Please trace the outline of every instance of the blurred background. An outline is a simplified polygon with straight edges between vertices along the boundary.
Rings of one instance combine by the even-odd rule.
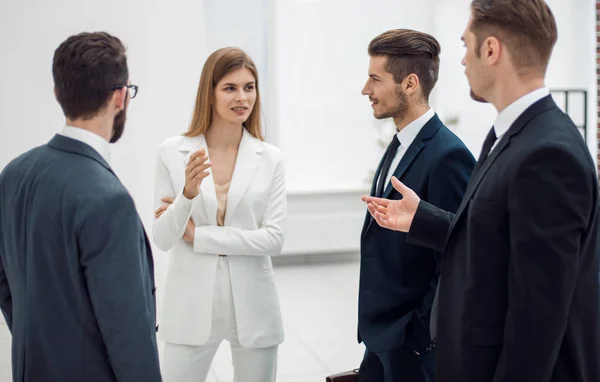
[[[156,150],[164,139],[185,132],[190,121],[202,64],[212,51],[225,46],[236,46],[246,50],[258,65],[266,141],[280,148],[285,158],[289,211],[283,256],[273,259],[287,337],[280,351],[278,381],[322,381],[327,374],[358,367],[365,348],[356,343],[359,240],[366,210],[359,197],[368,191],[372,173],[385,149],[378,140],[388,141],[394,129],[393,122],[374,120],[368,99],[360,94],[367,77],[368,60],[367,47],[371,39],[387,29],[410,28],[433,34],[442,45],[439,80],[430,101],[435,111],[477,156],[484,137],[497,115],[493,107],[472,102],[461,62],[464,51],[460,37],[469,19],[469,0],[103,0],[0,0],[0,169],[20,153],[48,141],[65,123],[61,110],[54,99],[51,68],[54,49],[69,36],[83,31],[106,31],[119,37],[127,46],[131,82],[141,89],[129,107],[125,135],[112,150],[112,166],[131,193],[149,233],[153,222],[153,197]],[[548,71],[547,82],[557,102],[579,126],[595,159],[598,151],[597,44],[597,5],[595,0],[547,0],[558,22],[559,37]],[[4,324],[0,324],[0,382],[10,382],[10,336]],[[223,345],[216,358],[209,381],[231,381],[233,376],[227,346]],[[158,307],[159,311],[169,255],[155,248]]]

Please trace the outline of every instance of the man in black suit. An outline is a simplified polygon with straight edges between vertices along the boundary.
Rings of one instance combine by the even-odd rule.
[[[397,130],[375,174],[371,194],[395,200],[402,197],[391,185],[389,180],[393,175],[410,185],[426,200],[449,211],[456,211],[464,194],[475,160],[463,143],[442,123],[428,103],[429,96],[438,78],[440,46],[434,37],[417,31],[402,29],[388,31],[378,36],[370,43],[368,51],[370,56],[369,78],[363,90],[363,95],[369,95],[376,119],[393,118]],[[391,231],[378,226],[367,212],[361,239],[361,258],[359,304],[359,340],[365,343],[367,350],[360,368],[359,380],[367,382],[432,382],[434,378],[434,348],[429,331],[429,319],[439,275],[437,271],[440,253],[432,250],[408,244],[405,233]]]
[[[138,89],[130,84],[125,49],[120,40],[105,33],[83,33],[66,39],[55,51],[53,70],[56,97],[66,117],[66,125],[46,144],[22,154],[6,166],[0,175],[0,307],[12,336],[13,381],[86,382],[161,382],[156,339],[153,261],[150,247],[132,198],[111,168],[109,142],[116,142],[124,131],[126,106]]]
[[[408,242],[443,251],[437,322],[437,353],[436,374],[439,382],[498,382],[567,381],[600,382],[600,308],[598,236],[598,182],[594,163],[580,133],[569,118],[557,107],[544,84],[546,68],[557,37],[556,23],[551,11],[543,0],[474,0],[471,5],[472,15],[463,37],[467,49],[463,62],[474,99],[488,101],[495,106],[499,114],[485,141],[463,201],[455,215],[423,200],[413,191],[397,180],[393,180],[394,186],[404,197],[401,202],[365,197],[370,212],[382,227],[408,232]]]

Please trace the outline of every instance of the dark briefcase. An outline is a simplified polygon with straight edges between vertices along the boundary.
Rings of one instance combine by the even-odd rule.
[[[333,375],[326,377],[326,382],[358,382],[359,370],[355,369],[353,370]]]

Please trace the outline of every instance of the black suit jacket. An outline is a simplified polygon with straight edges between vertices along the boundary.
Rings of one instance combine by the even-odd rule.
[[[12,161],[0,174],[0,306],[12,335],[13,381],[86,382],[140,381],[157,382],[161,380],[156,340],[153,262],[151,250],[132,198],[100,154],[86,144],[57,134],[47,145],[31,150]]]
[[[442,211],[425,202],[420,204],[409,234],[409,242],[444,251],[440,283],[437,349],[437,382],[524,382],[541,381],[564,382],[600,382],[600,311],[598,233],[598,181],[593,161],[581,135],[567,115],[547,96],[530,107],[517,119],[471,180],[464,199],[456,215]]]
[[[359,303],[359,341],[363,341],[370,351],[379,352],[406,345],[421,354],[430,342],[429,327],[430,311],[438,280],[437,268],[440,252],[406,244],[406,234],[381,228],[367,212],[361,239],[361,257]],[[396,169],[390,169],[396,177],[413,189],[421,198],[454,212],[460,204],[475,162],[473,156],[460,139],[444,126],[436,115],[427,122],[405,153]],[[390,199],[400,199],[401,195],[388,182],[383,196]],[[378,167],[371,192],[373,196],[380,171]]]

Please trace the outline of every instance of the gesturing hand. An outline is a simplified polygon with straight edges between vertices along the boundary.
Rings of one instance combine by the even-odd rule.
[[[369,212],[381,227],[397,231],[405,232],[409,232],[412,222],[417,210],[420,200],[417,194],[411,189],[407,187],[394,176],[391,181],[393,186],[404,198],[400,200],[391,200],[366,196],[361,198],[367,205]]]
[[[208,170],[211,166],[211,162],[208,162],[208,157],[204,149],[200,149],[191,155],[185,170],[185,184],[183,194],[187,199],[194,199],[198,194],[202,180],[208,176],[210,172]]]

